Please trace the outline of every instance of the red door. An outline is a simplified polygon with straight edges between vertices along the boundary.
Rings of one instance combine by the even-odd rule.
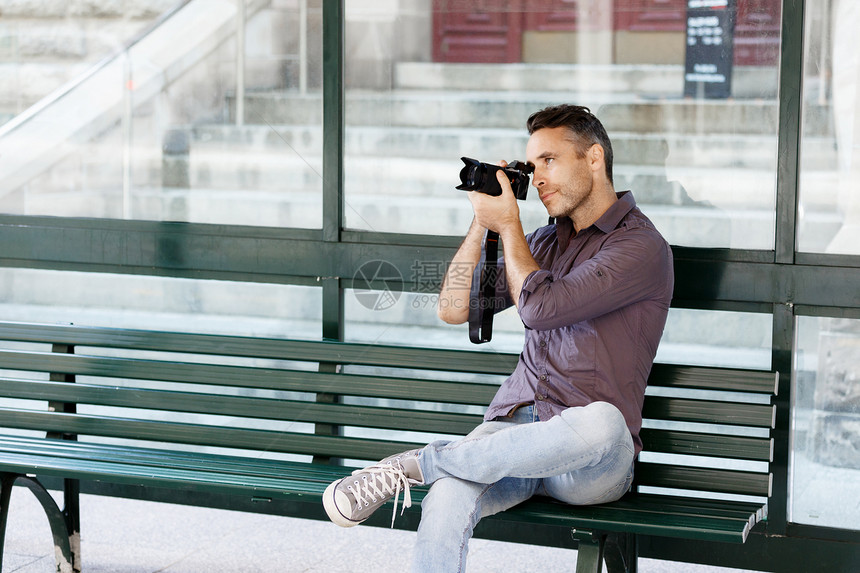
[[[611,16],[611,3],[604,0],[537,0],[528,2],[524,25],[525,30],[546,31],[571,31],[609,29],[608,21]]]
[[[686,28],[686,0],[615,0],[614,5],[615,30],[638,31],[656,31],[660,32],[673,31],[685,32]]]
[[[457,2],[450,0],[433,0],[433,59],[438,62],[520,62],[522,52],[522,34],[523,30],[564,31],[605,29],[611,19],[615,30],[685,32],[687,0],[476,0]],[[774,65],[778,64],[781,21],[781,0],[738,0],[734,39],[734,62],[739,65]]]
[[[521,61],[522,33],[522,0],[482,0],[471,2],[451,2],[447,0],[433,0],[433,60],[439,62],[455,62],[500,63]]]
[[[774,66],[778,64],[780,47],[781,21],[781,0],[738,0],[738,11],[736,19],[734,38],[734,61],[736,65],[767,66]]]

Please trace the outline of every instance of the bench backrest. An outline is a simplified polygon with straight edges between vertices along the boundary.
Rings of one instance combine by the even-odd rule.
[[[515,368],[517,355],[320,341],[285,340],[118,329],[0,322],[0,426],[29,434],[73,435],[82,440],[103,440],[192,449],[206,448],[237,455],[327,460],[339,459],[352,466],[416,446],[441,436],[462,436],[476,426],[501,381]],[[657,364],[652,371],[644,409],[645,423],[642,435],[646,450],[637,466],[637,487],[674,494],[683,489],[696,496],[729,494],[764,498],[770,495],[771,430],[776,412],[770,401],[776,390],[776,375],[772,372]]]

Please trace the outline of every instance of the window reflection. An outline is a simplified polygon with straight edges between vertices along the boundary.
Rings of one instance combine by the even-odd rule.
[[[405,292],[389,291],[379,286],[365,289],[347,289],[345,293],[345,322],[346,339],[354,341],[403,345],[413,345],[495,352],[519,353],[522,349],[524,328],[515,308],[510,308],[494,316],[492,341],[477,345],[470,343],[467,324],[449,325],[437,318],[437,291]],[[770,370],[772,348],[772,317],[768,314],[671,308],[657,354],[656,362]]]
[[[0,212],[10,214],[139,219],[286,227],[320,227],[322,222],[321,35],[321,0],[299,0],[273,3],[222,2],[214,6],[190,1],[161,16],[156,9],[136,5],[133,16],[103,2],[86,2],[69,13],[37,2],[19,2],[5,10],[0,28],[0,63],[17,78],[33,78],[34,82],[0,80],[0,123],[0,164]],[[17,103],[26,100],[33,107],[7,105],[10,97]],[[66,81],[52,92],[56,76]]]
[[[849,0],[818,1],[806,2],[807,36],[805,62],[803,122],[803,134],[801,146],[800,199],[798,237],[798,250],[808,252],[842,254],[860,254],[860,169],[860,65],[860,49],[856,42],[856,33],[860,26],[860,4]]]
[[[856,503],[845,501],[860,499],[860,386],[860,369],[860,320],[807,317],[800,317],[798,321],[797,346],[794,377],[794,403],[792,421],[792,454],[790,503],[790,521],[821,526],[858,529]]]
[[[321,288],[219,280],[204,280],[152,276],[25,269],[0,268],[0,310],[5,321],[54,324],[71,323],[83,326],[107,327],[278,338],[320,339]],[[58,285],[62,285],[62,304],[58,303]]]
[[[605,124],[616,149],[616,188],[633,190],[638,202],[674,245],[773,249],[778,104],[777,73],[781,2],[777,0],[743,0],[727,2],[734,27],[729,31],[731,97],[718,99],[684,97],[687,1],[636,2],[621,0],[611,2],[543,0],[518,9],[512,2],[459,2],[433,0],[431,10],[392,3],[346,2],[346,226],[375,231],[463,235],[471,219],[469,203],[454,189],[462,155],[490,162],[521,158],[527,141],[525,122],[529,114],[545,106],[564,102],[588,105]],[[534,195],[521,206],[526,227],[532,229],[546,222],[546,212]]]

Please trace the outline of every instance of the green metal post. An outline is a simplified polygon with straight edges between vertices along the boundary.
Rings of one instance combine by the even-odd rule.
[[[779,120],[775,244],[774,263],[792,265],[795,261],[799,188],[800,150],[802,123],[802,106],[805,0],[785,0],[783,3],[779,90]],[[772,365],[780,374],[776,419],[773,473],[773,494],[769,508],[768,531],[772,534],[784,535],[786,531],[789,497],[790,420],[791,416],[791,377],[795,324],[793,312],[795,285],[787,284],[774,289],[785,299],[774,303]],[[788,279],[794,275],[778,273],[777,277]]]
[[[325,242],[340,242],[343,222],[343,161],[344,101],[343,70],[344,0],[323,1],[323,224],[322,235]],[[344,298],[339,277],[322,277],[322,335],[324,339],[344,340]],[[328,424],[316,424],[314,433],[326,435],[340,435],[340,426]],[[336,403],[341,399],[337,394],[317,393],[316,402]],[[323,372],[337,372],[339,364],[320,362],[319,369]],[[333,460],[316,457],[314,461],[320,463],[332,462]]]
[[[805,0],[785,0],[783,4],[781,50],[779,81],[779,113],[775,248],[775,263],[793,264],[795,259],[798,197],[799,182],[802,100]]]
[[[790,434],[791,420],[791,384],[795,331],[794,305],[790,303],[773,305],[772,368],[779,372],[778,391],[775,401],[776,411],[776,422],[774,432],[774,458],[772,466],[773,480],[773,490],[768,509],[767,529],[769,534],[784,535],[786,531],[789,498],[791,494],[789,487]]]
[[[340,241],[341,229],[343,222],[343,143],[344,117],[343,63],[344,57],[344,0],[328,0],[323,3],[323,238],[327,241]]]

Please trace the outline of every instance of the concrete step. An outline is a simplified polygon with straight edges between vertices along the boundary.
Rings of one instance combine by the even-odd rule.
[[[723,207],[772,209],[775,193],[776,150],[774,141],[756,139],[745,145],[736,145],[730,138],[714,143],[703,139],[664,146],[661,139],[650,141],[651,147],[640,148],[639,136],[634,134],[631,139],[619,138],[616,148],[615,179],[617,189],[633,189],[641,199],[655,204],[687,205],[702,201]],[[189,158],[189,180],[192,188],[241,189],[279,191],[284,193],[319,192],[322,188],[322,160],[317,156],[304,156],[291,149],[274,149],[241,152],[229,149],[193,146]],[[386,197],[400,195],[448,200],[459,182],[460,152],[450,152],[445,158],[442,153],[413,156],[357,155],[348,152],[345,161],[345,187],[348,196]],[[821,151],[819,166],[813,166],[812,155],[804,157],[804,201],[809,204],[834,205],[837,174],[828,164],[833,158]]]
[[[714,198],[725,205],[771,208],[773,204],[775,178],[773,170],[754,167],[727,169],[723,166],[701,166],[673,161],[670,165],[617,163],[613,166],[617,189],[632,189],[652,203],[682,205],[690,202],[687,197]],[[190,188],[224,189],[247,189],[252,191],[320,192],[322,188],[322,165],[319,157],[302,157],[290,152],[262,152],[238,154],[222,150],[192,150],[188,162]],[[406,194],[416,197],[445,199],[451,197],[457,184],[462,163],[456,156],[446,159],[400,157],[348,156],[345,160],[345,187],[348,195],[384,196]],[[816,194],[809,188],[810,197]]]
[[[684,93],[684,67],[680,65],[621,65],[547,64],[533,63],[497,64],[409,62],[399,62],[394,65],[394,89],[516,91],[536,90],[565,92],[570,96],[583,97],[594,93],[635,94],[641,97],[677,98]],[[733,98],[740,99],[777,98],[778,70],[774,67],[757,67],[735,66],[733,70],[732,86]]]
[[[193,188],[320,192],[322,184],[322,132],[318,126],[213,126],[188,127],[188,156],[165,156],[159,141],[141,142],[131,150],[132,187],[179,186],[165,170],[164,161],[178,161],[187,173],[187,184]],[[348,189],[373,195],[388,189],[408,189],[415,195],[447,197],[458,181],[462,155],[493,163],[501,159],[521,159],[528,137],[521,129],[493,129],[374,127],[355,126],[346,129],[346,177]],[[658,187],[650,183],[670,173],[687,187],[710,189],[719,183],[721,189],[730,183],[742,195],[773,186],[773,171],[776,160],[776,139],[769,136],[719,136],[646,134],[633,132],[614,132],[615,170],[621,184],[634,189]],[[77,148],[76,152],[32,180],[29,193],[64,191],[72,196],[84,181],[89,191],[117,197],[122,184],[121,151],[110,139]],[[803,155],[804,174],[831,173],[835,170],[832,140],[811,137]],[[827,187],[816,185],[804,195],[808,203],[826,203],[816,198]],[[17,194],[10,194],[3,202],[16,201]]]
[[[346,126],[344,145],[347,157],[410,157],[416,159],[448,159],[467,156],[494,163],[502,158],[513,159],[524,153],[528,138],[525,128],[483,128]],[[777,135],[674,134],[610,131],[616,161],[635,165],[692,165],[708,167],[769,169],[774,165],[777,151]],[[307,158],[317,158],[322,151],[322,127],[316,126],[267,125],[214,125],[190,127],[189,140],[195,154],[207,150],[221,150],[232,154],[253,155],[263,150]],[[803,159],[805,169],[835,169],[835,155],[831,138],[808,137]]]
[[[682,98],[649,100],[626,94],[585,94],[578,99],[565,92],[515,92],[400,90],[387,92],[351,90],[345,96],[345,122],[347,126],[366,126],[440,128],[497,128],[522,129],[529,115],[545,106],[572,102],[587,106],[599,116],[609,132],[717,135],[776,135],[778,122],[778,105],[776,100],[718,100],[700,101]],[[268,92],[251,94],[246,97],[246,123],[269,125],[306,125],[323,123],[320,96]],[[805,134],[813,136],[832,135],[828,107],[811,103],[805,109],[804,126]],[[231,100],[229,104],[233,110],[235,102]]]

